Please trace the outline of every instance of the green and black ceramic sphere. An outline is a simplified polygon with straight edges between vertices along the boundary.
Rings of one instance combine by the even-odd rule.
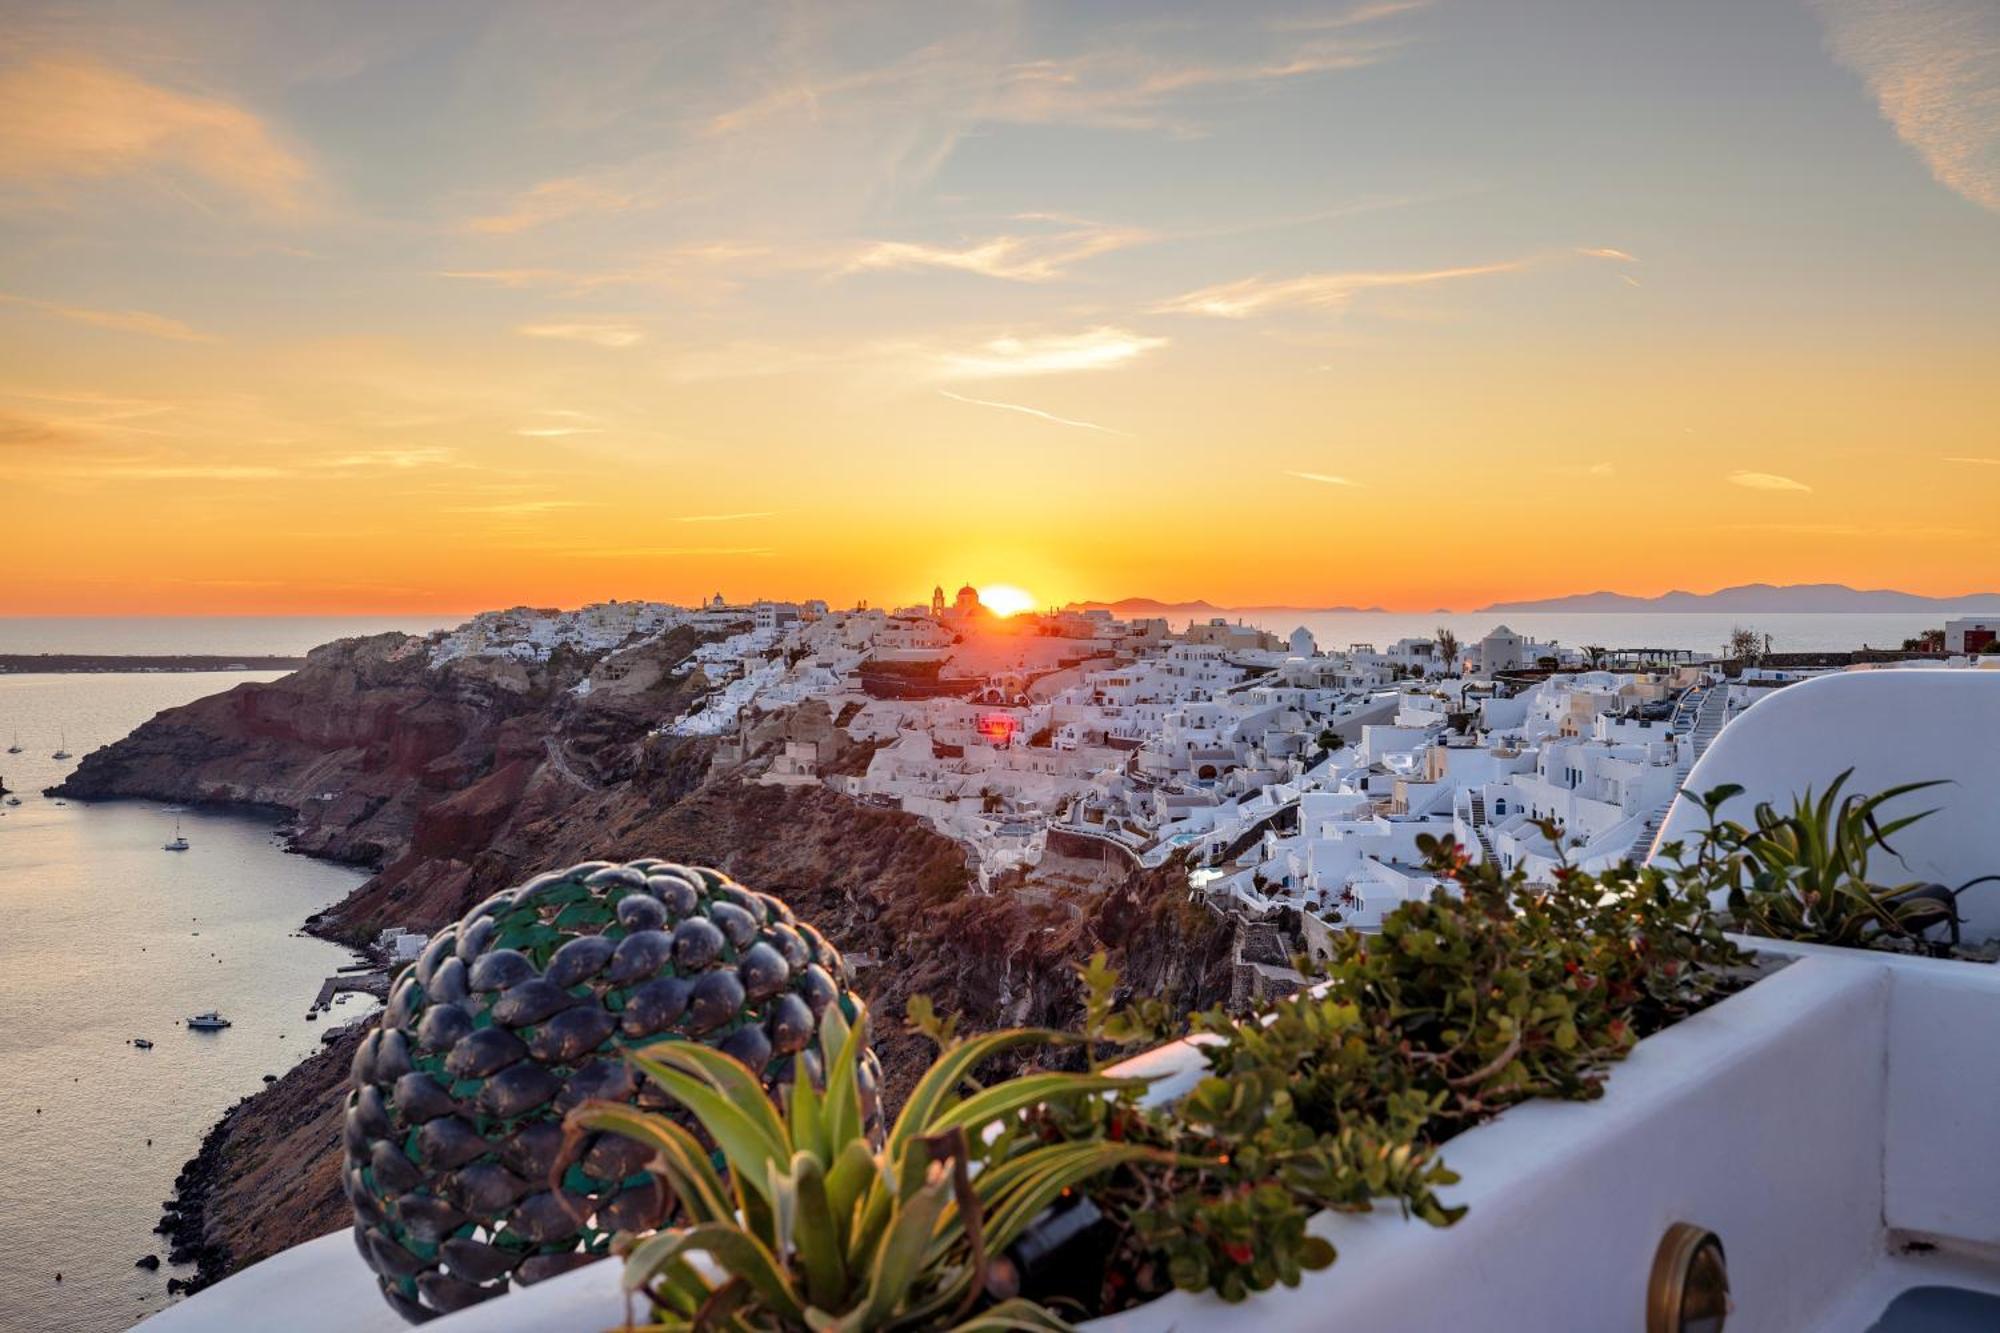
[[[695,1040],[726,1051],[760,1074],[768,1091],[802,1074],[823,1085],[818,1020],[831,1004],[851,1019],[857,1011],[840,954],[782,902],[715,871],[650,859],[579,864],[496,894],[439,933],[394,985],[378,1025],[356,1051],[346,1113],[344,1186],[356,1212],[355,1240],[391,1304],[413,1322],[456,1310],[599,1258],[617,1231],[646,1231],[671,1221],[672,1201],[645,1167],[650,1151],[618,1135],[600,1134],[579,1146],[555,1190],[549,1179],[563,1149],[563,1116],[585,1100],[614,1100],[663,1109],[668,1101],[623,1061],[622,1050],[666,1040]],[[865,1050],[858,1074],[871,1121],[879,1127],[880,1065]]]

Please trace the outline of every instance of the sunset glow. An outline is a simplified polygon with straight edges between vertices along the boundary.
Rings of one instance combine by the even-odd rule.
[[[1035,609],[1038,604],[1031,594],[1020,588],[1004,584],[990,584],[979,588],[980,603],[997,616],[1008,617]]]
[[[1842,581],[1946,595],[1980,583],[1999,499],[2000,115],[1955,50],[1996,49],[2000,12],[1986,0],[1933,0],[1895,23],[1869,21],[1864,0],[1766,0],[1722,7],[1315,3],[1125,7],[1033,3],[634,7],[592,17],[533,3],[345,7],[227,0],[213,6],[9,7],[0,67],[0,482],[8,530],[0,614],[468,611],[499,604],[728,595],[920,603],[944,570],[1003,567],[1047,604],[1127,596],[1424,610],[1612,586],[1639,594],[1749,582]]]

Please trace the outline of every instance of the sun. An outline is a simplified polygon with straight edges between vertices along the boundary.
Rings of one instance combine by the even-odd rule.
[[[997,616],[1008,617],[1034,609],[1036,603],[1034,597],[1026,591],[1015,586],[1000,584],[989,584],[978,589],[980,603]]]

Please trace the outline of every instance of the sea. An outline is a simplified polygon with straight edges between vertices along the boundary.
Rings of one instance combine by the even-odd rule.
[[[304,918],[340,899],[362,880],[359,872],[284,853],[272,820],[142,802],[58,803],[41,795],[90,751],[120,738],[160,710],[276,673],[0,674],[0,752],[17,737],[23,754],[0,754],[0,775],[22,803],[0,806],[0,1193],[0,1329],[25,1333],[102,1333],[125,1328],[167,1303],[164,1239],[151,1232],[176,1175],[224,1110],[315,1050],[326,1025],[364,1016],[372,1002],[350,995],[317,1024],[304,1017],[323,979],[353,959],[347,951],[299,933]],[[1431,634],[1442,624],[1470,643],[1503,621],[1521,635],[1562,644],[1719,650],[1739,623],[1767,634],[1781,652],[1892,645],[1942,623],[1938,615],[1473,614],[1307,613],[1252,610],[1226,613],[1283,634],[1303,623],[1325,650]],[[0,653],[296,655],[337,637],[397,630],[420,633],[457,623],[457,618],[0,618]],[[233,1023],[218,1034],[186,1030],[183,1018],[213,1008]],[[164,851],[177,826],[193,849]],[[148,1253],[164,1261],[156,1273],[133,1266]]]
[[[305,1016],[323,980],[356,958],[344,949],[299,933],[304,918],[344,897],[365,878],[356,870],[285,853],[270,818],[176,809],[154,802],[59,803],[42,795],[90,751],[119,739],[161,710],[277,673],[0,674],[0,777],[21,804],[0,803],[0,1249],[0,1328],[10,1333],[108,1333],[128,1327],[169,1302],[166,1244],[153,1230],[178,1172],[226,1109],[319,1048],[321,1031],[369,1013],[374,1002],[348,994],[315,1023]],[[162,620],[0,620],[0,653],[295,654],[342,635],[438,627],[426,620],[289,618]],[[224,1032],[191,1032],[182,1020],[213,1008],[232,1022]],[[178,826],[192,846],[186,853],[163,850]],[[134,1266],[148,1253],[163,1260],[157,1272]]]

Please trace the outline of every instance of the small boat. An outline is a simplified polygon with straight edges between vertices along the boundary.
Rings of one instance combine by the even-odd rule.
[[[22,803],[20,797],[13,795],[9,795],[6,799],[6,805],[13,806],[19,807]]]
[[[72,756],[66,747],[66,733],[63,733],[59,740],[59,749],[50,756],[56,760],[66,760]]]
[[[147,1050],[152,1049],[154,1043],[150,1040],[145,1038],[133,1038],[131,1044],[138,1049]]]
[[[213,1031],[231,1027],[230,1021],[224,1018],[216,1011],[208,1011],[185,1020],[187,1027],[193,1030]]]
[[[23,749],[19,742],[18,735],[18,731],[14,731],[12,741],[6,752],[9,754],[19,754],[23,752]]]
[[[186,837],[181,833],[178,821],[176,821],[174,837],[163,845],[163,850],[176,852],[189,850],[191,845]]]

